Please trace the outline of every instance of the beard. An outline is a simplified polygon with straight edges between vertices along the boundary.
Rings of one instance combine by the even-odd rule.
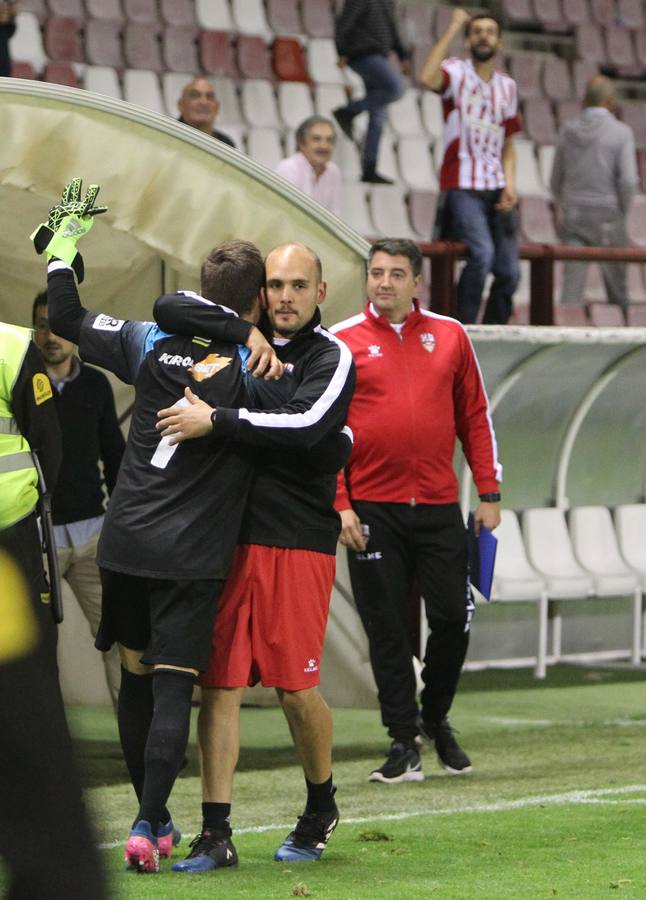
[[[476,60],[480,62],[486,62],[495,56],[498,48],[493,48],[488,46],[484,47],[475,46],[470,48],[471,55]]]

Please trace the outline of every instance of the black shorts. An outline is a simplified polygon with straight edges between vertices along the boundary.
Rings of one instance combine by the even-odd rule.
[[[190,580],[172,580],[141,577],[101,569],[103,594],[101,620],[95,643],[96,648],[105,652],[116,642],[129,649],[143,651],[141,660],[145,665],[166,664],[202,671],[206,669],[210,651],[212,630],[218,600],[224,581],[216,579]]]

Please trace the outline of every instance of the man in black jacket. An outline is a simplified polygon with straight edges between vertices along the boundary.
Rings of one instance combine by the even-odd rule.
[[[52,498],[52,513],[60,573],[79,604],[95,639],[101,616],[101,579],[96,560],[97,543],[104,519],[105,507],[104,488],[110,496],[114,489],[125,443],[117,418],[112,390],[104,374],[84,364],[74,353],[74,344],[50,332],[48,317],[47,294],[43,292],[36,296],[32,309],[35,342],[43,357],[48,375],[54,389],[53,396],[59,419],[63,444],[63,458],[57,485]],[[118,648],[113,647],[104,657],[106,680],[115,710],[121,681]]]
[[[339,67],[348,65],[363,78],[366,91],[365,96],[333,111],[336,120],[345,134],[353,140],[352,124],[354,117],[365,110],[369,111],[369,121],[362,154],[363,173],[361,181],[375,183],[393,183],[376,172],[379,147],[387,105],[397,100],[403,95],[405,87],[401,78],[389,64],[388,55],[393,50],[402,62],[402,70],[405,75],[410,71],[409,54],[404,48],[396,25],[393,0],[345,0],[342,12],[337,19],[335,36]]]
[[[290,244],[275,248],[266,259],[266,309],[278,355],[285,366],[290,398],[285,405],[277,398],[274,409],[221,409],[192,398],[190,408],[161,410],[159,429],[173,441],[209,435],[230,437],[253,450],[263,447],[246,507],[236,559],[218,611],[209,666],[202,679],[203,695],[199,726],[203,763],[203,828],[185,862],[174,865],[175,871],[200,872],[235,864],[238,858],[231,842],[230,815],[233,778],[239,751],[239,708],[245,686],[259,682],[276,689],[304,768],[307,790],[305,813],[274,855],[277,861],[297,862],[319,859],[338,821],[332,778],[332,722],[329,709],[318,690],[321,657],[335,568],[335,541],[341,526],[333,507],[335,476],[344,459],[323,453],[322,443],[343,427],[354,386],[354,364],[346,346],[321,327],[318,305],[326,297],[318,257],[304,245]],[[157,302],[155,314],[162,327],[175,329],[183,320],[209,335],[209,310],[195,305],[192,314],[184,309],[188,302]]]

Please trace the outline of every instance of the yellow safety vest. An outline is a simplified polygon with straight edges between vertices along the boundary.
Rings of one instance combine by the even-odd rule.
[[[0,529],[7,528],[25,517],[35,508],[38,497],[38,477],[33,462],[28,441],[23,436],[13,415],[12,402],[12,391],[21,369],[31,338],[31,330],[0,322]],[[34,385],[35,394],[39,387]],[[44,375],[37,376],[46,379]]]

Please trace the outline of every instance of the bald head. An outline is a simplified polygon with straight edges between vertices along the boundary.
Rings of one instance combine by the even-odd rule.
[[[297,258],[301,257],[308,258],[314,266],[317,282],[322,282],[322,266],[321,261],[317,254],[311,248],[304,244],[297,242],[291,242],[283,244],[277,246],[270,251],[266,258],[266,267],[268,267],[270,259],[276,254],[280,255],[281,257],[286,256]]]
[[[182,120],[187,124],[205,133],[212,133],[219,106],[213,86],[207,79],[198,77],[190,81],[183,89],[178,103],[178,107]]]
[[[587,107],[602,107],[611,110],[615,107],[615,91],[613,82],[605,76],[601,75],[596,75],[589,80],[586,86],[586,91],[583,104]]]
[[[304,244],[296,243],[287,243],[274,248],[268,255],[265,261],[266,283],[266,311],[275,336],[290,339],[300,332],[313,318],[317,305],[324,301],[326,293],[326,285],[321,279],[321,263],[316,253]]]

